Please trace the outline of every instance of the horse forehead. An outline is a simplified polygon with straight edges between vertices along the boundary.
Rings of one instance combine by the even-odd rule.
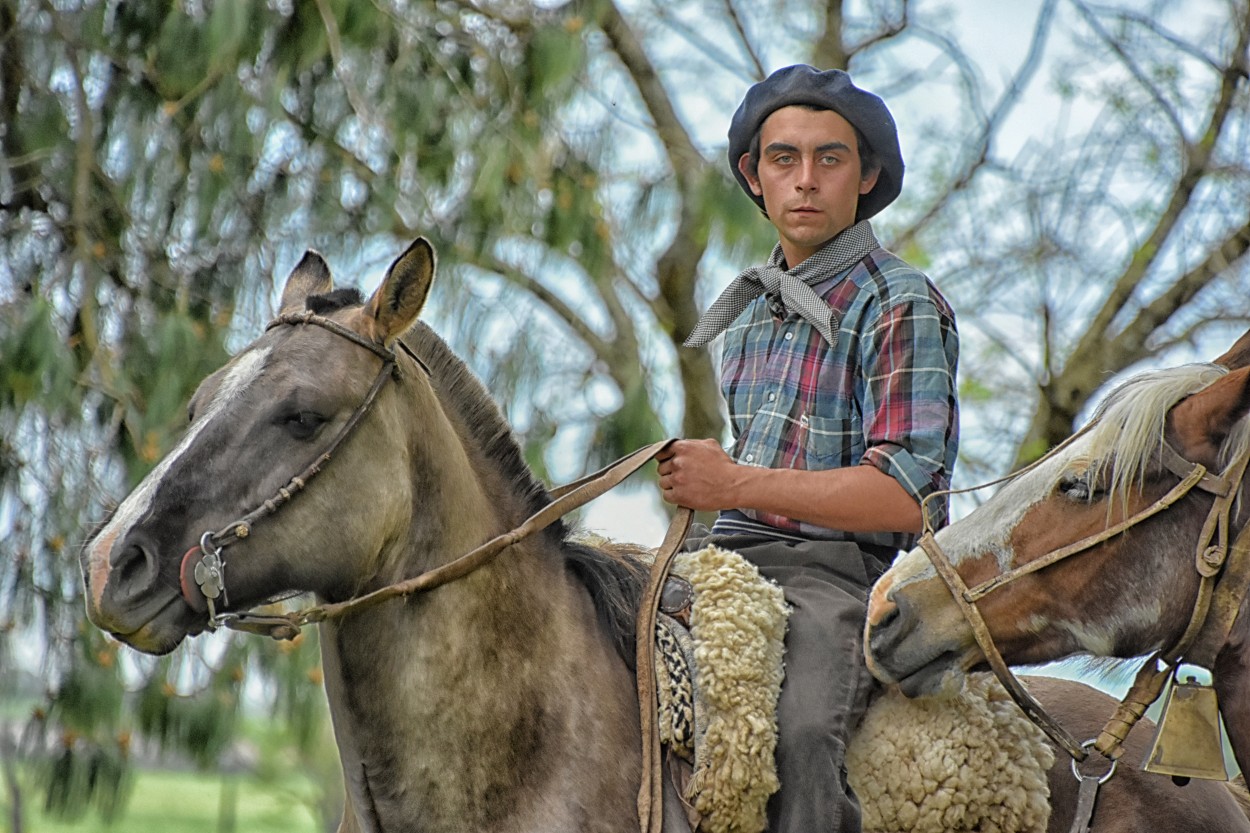
[[[969,516],[939,533],[938,539],[954,563],[966,558],[980,556],[990,547],[1006,550],[1013,532],[1028,513],[1048,499],[1064,473],[1087,464],[1090,441],[1088,437],[1080,437],[1077,441],[1045,458],[1033,468],[1014,478]]]
[[[949,560],[954,564],[993,554],[1001,571],[1007,569],[1015,557],[1011,542],[1012,534],[1027,514],[1050,496],[1062,474],[1087,460],[1090,442],[1085,436],[1063,449],[1046,458],[1033,468],[1014,478],[969,515],[937,532],[936,539]],[[898,586],[916,580],[931,578],[937,576],[923,550],[918,547],[899,559],[892,571],[893,585]]]
[[[217,414],[256,382],[263,374],[272,350],[271,346],[255,346],[236,356],[224,369],[225,373],[221,383],[213,394],[208,405],[206,416]]]

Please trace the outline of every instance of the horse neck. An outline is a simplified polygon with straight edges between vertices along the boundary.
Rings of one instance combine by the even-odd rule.
[[[585,829],[584,811],[630,820],[638,777],[638,717],[632,676],[600,627],[588,591],[568,574],[556,536],[540,535],[505,550],[495,561],[465,577],[420,596],[390,602],[322,628],[322,645],[327,690],[352,807],[363,830]],[[431,495],[420,511],[439,516],[413,527],[421,532],[397,547],[405,570],[424,563],[432,551],[450,558],[502,531],[515,520],[497,508],[517,502],[501,500],[491,472],[474,471],[475,452],[462,446],[456,430],[438,432],[444,445],[438,470],[413,475],[416,488]]]
[[[1242,604],[1227,641],[1218,654],[1212,670],[1213,684],[1216,690],[1226,731],[1237,762],[1243,773],[1250,772],[1250,593]],[[1244,480],[1242,490],[1235,505],[1237,512],[1237,531],[1245,530],[1250,513]]]

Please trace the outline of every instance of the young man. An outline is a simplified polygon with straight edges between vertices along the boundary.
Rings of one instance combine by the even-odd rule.
[[[703,346],[723,332],[722,385],[735,442],[729,454],[714,440],[681,440],[660,460],[660,487],[669,503],[719,512],[715,525],[687,541],[689,548],[712,543],[741,552],[783,588],[792,610],[786,644],[786,676],[780,699],[777,762],[781,788],[768,807],[770,833],[860,831],[859,804],[846,783],[845,749],[873,685],[864,665],[861,638],[867,590],[901,548],[910,548],[922,526],[921,499],[947,487],[957,451],[958,421],[955,378],[958,348],[953,312],[926,276],[880,246],[867,221],[899,195],[904,171],[894,121],[879,97],[855,87],[846,73],[801,65],[783,68],[749,90],[729,129],[729,162],[739,183],[764,211],[780,238],[768,262],[740,274],[702,317],[686,345]],[[935,499],[927,508],[936,523],[945,521],[946,503]]]

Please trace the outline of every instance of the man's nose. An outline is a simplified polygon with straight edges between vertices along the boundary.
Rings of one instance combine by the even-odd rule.
[[[802,191],[814,190],[817,186],[817,181],[815,175],[816,165],[814,159],[805,159],[800,162],[796,184],[796,189]]]

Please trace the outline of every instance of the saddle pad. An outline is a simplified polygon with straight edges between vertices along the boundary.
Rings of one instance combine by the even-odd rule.
[[[657,626],[657,658],[668,655],[677,657],[672,666],[657,667],[662,734],[677,745],[693,740],[694,771],[685,797],[702,816],[701,833],[757,833],[766,827],[766,801],[779,787],[774,760],[777,736],[776,707],[783,677],[784,636],[789,611],[780,588],[760,575],[756,567],[737,553],[712,546],[699,551],[677,555],[671,570],[694,586],[689,648],[684,648],[681,625],[665,616]],[[688,685],[670,679],[679,676],[692,655],[694,672]],[[683,700],[688,697],[695,703],[692,717],[683,713]]]

